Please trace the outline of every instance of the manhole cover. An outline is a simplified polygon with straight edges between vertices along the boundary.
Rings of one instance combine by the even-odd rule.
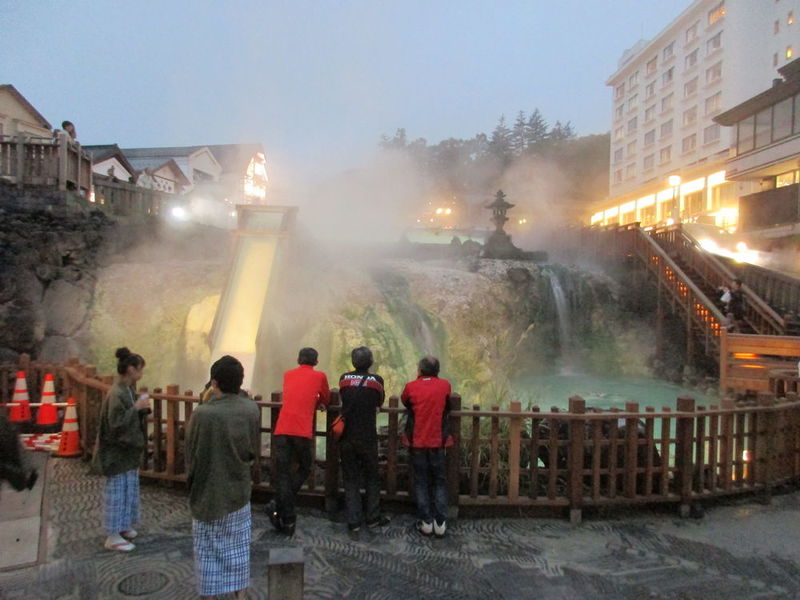
[[[118,585],[118,591],[127,596],[143,596],[157,592],[161,590],[168,584],[169,580],[164,574],[152,571],[145,571],[147,572],[137,573],[124,578]]]

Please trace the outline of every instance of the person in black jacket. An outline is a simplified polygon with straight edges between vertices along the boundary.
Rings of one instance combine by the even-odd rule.
[[[376,415],[385,398],[383,379],[369,370],[373,363],[373,355],[369,348],[363,346],[354,349],[350,355],[355,370],[340,376],[339,385],[345,427],[340,444],[341,462],[345,492],[346,514],[349,531],[355,532],[359,530],[363,520],[370,529],[388,524],[389,519],[381,514],[379,502],[380,492],[376,422]],[[366,511],[363,510],[361,491],[362,481],[366,494]]]
[[[728,317],[730,326],[729,331],[737,333],[742,333],[744,329],[744,310],[745,306],[744,293],[742,289],[742,281],[737,278],[732,280],[730,288],[730,299],[728,305]]]

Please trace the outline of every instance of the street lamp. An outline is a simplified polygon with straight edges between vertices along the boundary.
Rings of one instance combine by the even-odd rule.
[[[671,225],[678,221],[679,221],[680,201],[679,195],[680,191],[681,177],[680,175],[670,175],[668,178],[668,185],[673,188],[672,211],[670,218],[672,222],[667,224]]]

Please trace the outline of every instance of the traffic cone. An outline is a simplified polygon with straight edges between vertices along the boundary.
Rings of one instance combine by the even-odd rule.
[[[13,395],[9,413],[9,421],[15,423],[23,428],[31,422],[31,412],[26,380],[24,371],[18,371]]]
[[[73,457],[81,455],[79,427],[77,416],[76,401],[72,398],[67,398],[68,405],[65,412],[60,442],[58,449],[54,455],[64,457]]]
[[[43,432],[57,431],[58,421],[57,409],[55,405],[56,398],[53,375],[49,373],[45,375],[40,404],[38,408],[36,420],[37,430]]]

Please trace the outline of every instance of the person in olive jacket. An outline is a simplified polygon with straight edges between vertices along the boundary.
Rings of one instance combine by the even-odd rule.
[[[98,427],[97,450],[94,458],[96,466],[106,478],[103,524],[108,535],[104,544],[107,549],[127,552],[136,548],[130,541],[138,535],[133,526],[139,520],[140,508],[138,467],[141,461],[145,444],[142,422],[150,405],[149,396],[136,397],[135,384],[142,376],[146,361],[140,356],[123,347],[116,350],[118,381],[109,391],[102,404]]]
[[[257,404],[240,392],[244,374],[242,364],[232,356],[224,356],[212,365],[210,374],[212,391],[207,401],[194,409],[188,426],[186,442],[190,511],[193,518],[193,540],[196,580],[200,596],[214,596],[234,592],[237,598],[244,598],[249,584],[250,568],[251,514],[250,508],[251,484],[251,468],[258,457],[260,432],[260,414]]]

